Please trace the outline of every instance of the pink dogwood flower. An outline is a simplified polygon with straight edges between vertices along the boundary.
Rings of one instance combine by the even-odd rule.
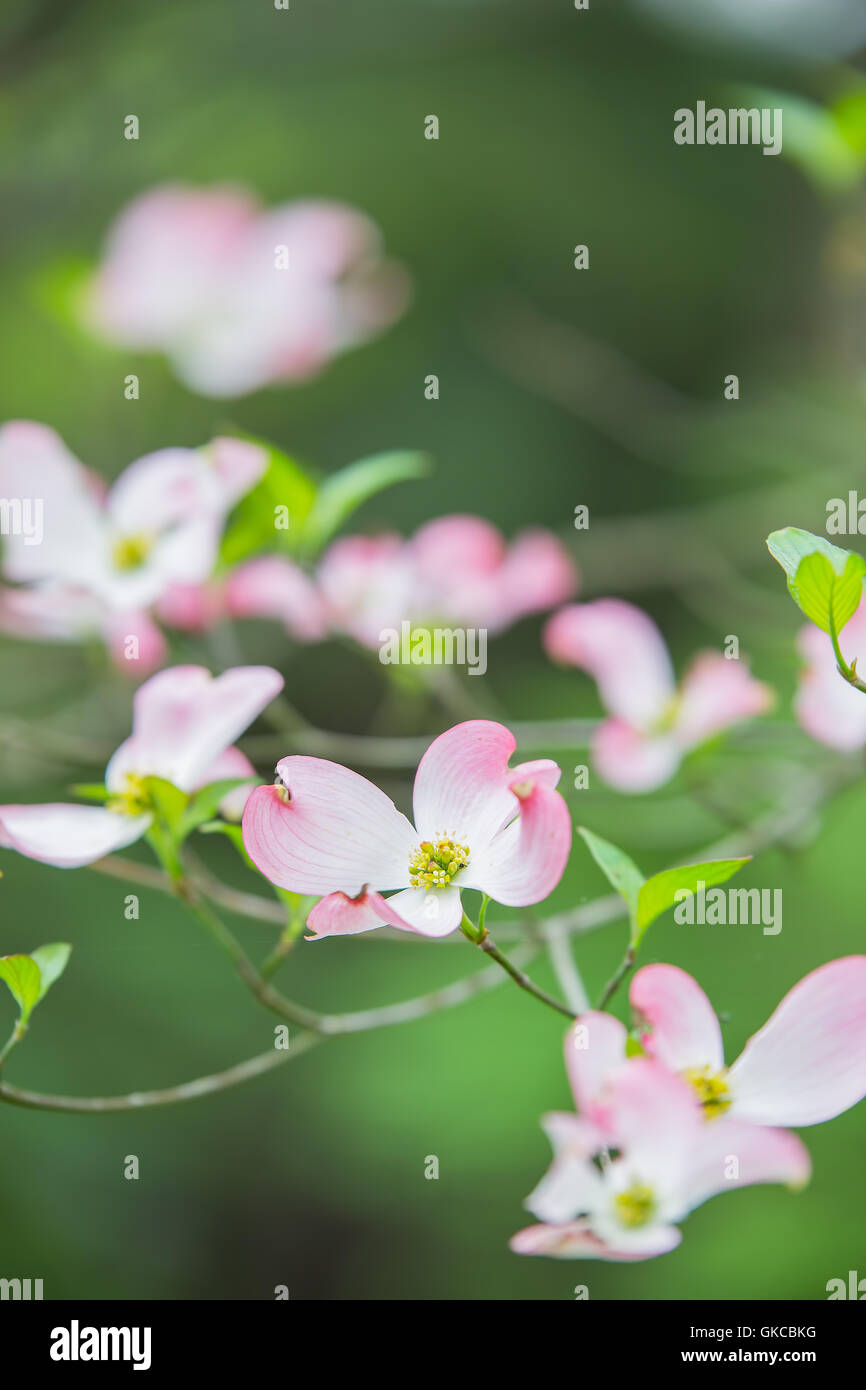
[[[850,1108],[866,1095],[866,954],[832,960],[806,975],[787,993],[764,1026],[750,1038],[739,1058],[726,1068],[719,1022],[706,995],[691,976],[673,965],[653,964],[638,970],[631,983],[630,1003],[642,1022],[641,1044],[649,1055],[690,1081],[708,1114],[723,1114],[751,1124],[803,1126],[822,1123]]]
[[[43,533],[36,544],[23,532],[4,536],[3,575],[16,587],[0,590],[0,627],[17,635],[74,641],[95,633],[105,640],[122,669],[146,670],[163,658],[165,641],[150,612],[176,586],[198,586],[208,579],[215,562],[224,519],[232,505],[256,483],[267,465],[267,453],[256,445],[230,438],[217,439],[204,449],[165,449],[146,456],[129,466],[108,489],[75,459],[52,428],[18,420],[0,428],[0,495],[39,504]]]
[[[251,859],[272,884],[321,899],[307,920],[314,937],[353,934],[386,924],[438,938],[458,928],[463,918],[461,889],[477,889],[504,905],[521,906],[541,901],[557,886],[565,867],[572,838],[569,811],[556,787],[561,771],[553,761],[540,760],[509,767],[516,740],[508,729],[491,721],[474,720],[455,726],[435,739],[421,760],[414,783],[414,827],[381,790],[360,775],[336,763],[308,756],[289,756],[277,763],[277,783],[254,790],[243,813],[243,841]]]
[[[282,555],[260,556],[239,566],[228,576],[225,587],[225,603],[228,614],[233,617],[269,617],[279,621],[289,635],[299,642],[313,642],[321,640],[326,634],[326,621],[323,601],[315,583],[297,564]]]
[[[417,627],[458,624],[499,632],[523,617],[555,606],[574,593],[578,578],[574,564],[557,538],[541,528],[523,531],[509,546],[498,529],[482,518],[457,514],[431,520],[406,541],[392,533],[371,537],[339,538],[324,554],[317,570],[317,583],[332,627],[347,632],[365,647],[379,647],[384,629],[398,629],[405,620]]]
[[[801,726],[811,737],[828,746],[843,752],[852,752],[866,745],[866,696],[848,683],[839,673],[830,637],[810,622],[801,629],[798,638],[798,648],[806,664],[799,681],[794,703],[795,714]],[[840,641],[846,660],[866,669],[866,601],[861,600],[859,608],[841,632]]]
[[[711,651],[698,654],[677,688],[668,650],[655,623],[637,607],[619,599],[605,599],[564,607],[549,620],[542,635],[545,648],[553,660],[587,670],[598,685],[600,698],[609,716],[597,728],[592,745],[593,757],[604,780],[628,793],[646,792],[665,783],[675,772],[686,754],[723,730],[772,708],[774,692],[751,676],[746,664]]]
[[[724,1119],[708,1125],[703,1119],[690,1087],[659,1063],[648,1058],[634,1058],[619,1067],[606,1088],[607,1129],[569,1112],[549,1114],[542,1122],[554,1148],[554,1161],[547,1175],[528,1197],[526,1206],[542,1223],[518,1232],[509,1244],[516,1253],[618,1261],[640,1260],[666,1254],[681,1242],[678,1223],[707,1199],[730,1188],[771,1181],[801,1186],[811,1173],[809,1155],[797,1137],[784,1130],[759,1127]],[[574,1029],[566,1037],[566,1061],[573,1050]],[[615,1135],[615,1156],[610,1158],[611,1134]]]
[[[155,817],[144,780],[156,776],[189,793],[222,779],[255,778],[255,768],[233,742],[282,689],[282,677],[269,667],[237,667],[214,678],[205,668],[184,665],[162,671],[145,682],[135,693],[132,734],[111,757],[105,773],[106,805],[100,806],[62,803],[0,806],[0,845],[35,860],[63,868],[82,867],[146,835]],[[249,788],[240,787],[230,790],[220,807],[229,818],[240,819]]]
[[[211,397],[240,396],[274,382],[303,380],[317,373],[336,355],[374,336],[400,316],[408,300],[408,277],[401,267],[383,258],[379,230],[362,212],[333,201],[296,201],[264,211],[246,191],[230,187],[199,189],[171,185],[154,188],[137,198],[121,213],[109,233],[105,259],[90,288],[85,310],[90,325],[104,337],[124,347],[165,352],[181,380],[194,390]]]

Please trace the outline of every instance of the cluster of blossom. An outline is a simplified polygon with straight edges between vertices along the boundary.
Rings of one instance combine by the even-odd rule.
[[[593,735],[593,760],[602,778],[623,792],[645,792],[666,783],[687,753],[723,731],[773,707],[772,689],[752,677],[746,661],[710,651],[699,653],[678,685],[664,639],[649,615],[619,598],[566,604],[578,586],[578,570],[559,540],[543,528],[525,530],[508,545],[497,528],[482,518],[455,514],[429,521],[407,539],[393,533],[343,537],[331,543],[311,572],[281,553],[259,555],[224,573],[215,572],[223,528],[230,510],[261,478],[269,463],[266,449],[241,439],[219,437],[201,449],[167,448],[145,456],[126,468],[111,487],[75,459],[58,435],[47,426],[20,420],[0,427],[0,497],[37,497],[43,510],[38,544],[20,529],[4,534],[0,629],[21,636],[73,642],[98,634],[124,672],[144,675],[167,659],[163,626],[203,632],[227,618],[268,618],[278,621],[297,642],[315,642],[337,632],[375,650],[387,630],[440,625],[478,627],[495,634],[525,616],[564,605],[546,622],[542,644],[553,661],[586,670],[594,679],[607,715]],[[810,736],[846,752],[866,745],[866,700],[838,677],[831,640],[811,623],[798,638],[805,661],[793,707]],[[866,652],[866,601],[845,629],[853,653]]]
[[[365,646],[378,647],[383,629],[405,621],[470,624],[498,632],[524,616],[553,606],[574,592],[577,573],[562,544],[546,530],[527,530],[508,546],[498,530],[480,517],[454,516],[432,520],[407,541],[396,535],[340,538],[327,549],[312,575],[284,555],[261,555],[218,577],[213,576],[228,511],[263,476],[269,457],[261,446],[233,438],[220,438],[201,449],[163,449],[128,466],[110,489],[74,458],[57,434],[46,426],[19,420],[0,428],[0,496],[40,499],[43,529],[37,544],[21,530],[4,537],[3,575],[11,584],[0,590],[0,629],[19,635],[74,642],[97,633],[107,642],[121,669],[134,674],[147,673],[166,658],[166,642],[157,621],[191,631],[208,629],[224,618],[264,617],[277,619],[298,642],[318,641],[331,632],[346,633]]]
[[[251,787],[255,771],[233,742],[283,687],[280,674],[266,667],[236,668],[216,678],[200,667],[174,667],[149,679],[135,696],[133,730],[105,769],[105,803],[0,806],[0,845],[62,869],[88,864],[150,832],[155,814],[147,780],[156,776],[188,793],[222,778],[239,779],[222,800],[223,815],[242,818],[243,845],[252,863],[274,886],[318,899],[307,919],[313,939],[364,932],[385,924],[429,937],[445,936],[467,922],[460,893],[474,889],[506,906],[530,906],[549,896],[563,876],[572,845],[569,809],[557,789],[561,769],[549,759],[508,765],[517,744],[508,728],[486,720],[468,721],[437,737],[420,762],[413,789],[414,825],[378,787],[345,766],[314,757],[290,756],[279,761],[274,785]],[[527,1201],[541,1224],[515,1235],[511,1247],[521,1253],[629,1261],[664,1254],[681,1240],[676,1223],[708,1197],[732,1187],[764,1182],[805,1183],[810,1159],[800,1140],[779,1125],[811,1125],[840,1114],[866,1093],[866,957],[856,956],[824,964],[794,987],[730,1069],[725,1066],[719,1022],[696,981],[673,965],[649,965],[633,976],[630,998],[639,1024],[633,1037],[614,1016],[597,1011],[580,1016],[566,1038],[566,1064],[580,1115],[552,1114],[544,1122],[556,1152],[553,1167]]]
[[[720,1024],[707,997],[692,977],[673,965],[653,964],[638,970],[631,983],[630,1002],[638,1023],[633,1040],[642,1055],[629,1055],[627,1029],[612,1015],[594,1011],[581,1016],[565,1037],[565,1062],[578,1113],[550,1113],[542,1121],[554,1151],[553,1165],[525,1203],[541,1224],[520,1231],[510,1242],[517,1253],[626,1261],[664,1254],[680,1243],[679,1221],[711,1196],[745,1185],[778,1181],[797,1188],[810,1178],[810,1157],[799,1139],[781,1126],[807,1126],[831,1119],[859,1101],[866,1092],[866,955],[829,961],[795,985],[731,1067],[725,1067]]]
[[[263,211],[248,191],[231,187],[201,189],[167,185],[147,191],[122,212],[109,232],[105,257],[88,290],[83,311],[90,326],[109,341],[128,348],[166,353],[180,379],[194,391],[213,398],[241,396],[273,382],[303,381],[318,372],[337,354],[370,338],[398,318],[408,300],[408,277],[401,267],[383,258],[379,233],[371,221],[355,209],[333,202],[296,201]]]

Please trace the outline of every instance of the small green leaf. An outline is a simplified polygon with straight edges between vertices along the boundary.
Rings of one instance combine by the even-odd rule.
[[[861,156],[866,155],[866,85],[860,84],[847,90],[831,104],[831,111],[840,133],[849,148]]]
[[[0,957],[0,979],[4,980],[17,1003],[20,1009],[21,1022],[26,1024],[32,1010],[41,996],[41,979],[39,965],[29,956],[22,954]]]
[[[789,581],[794,580],[799,566],[803,558],[816,552],[826,556],[837,574],[842,574],[851,552],[842,549],[833,545],[823,537],[795,527],[787,527],[771,533],[766,542],[769,551],[785,571]]]
[[[99,802],[103,803],[108,800],[110,794],[103,783],[96,784],[75,784],[71,787],[71,791],[80,798],[90,801]]]
[[[835,573],[826,557],[819,555],[807,556],[800,564],[795,581],[802,610],[825,632],[837,635],[856,612],[862,596],[866,563],[860,555],[851,553],[841,576]]]
[[[859,554],[836,547],[823,538],[797,528],[786,528],[771,534],[767,541],[768,548],[786,572],[790,593],[805,615],[825,632],[838,634],[856,611],[862,596],[866,562]]]
[[[617,892],[623,897],[628,909],[628,914],[634,928],[637,918],[639,895],[645,880],[640,871],[627,854],[616,846],[584,828],[579,827],[579,832],[595,860]]]
[[[30,953],[30,957],[36,964],[40,972],[41,982],[37,1002],[40,1002],[54,982],[58,979],[65,969],[71,953],[71,946],[67,943],[50,943],[36,949]]]
[[[219,558],[223,566],[233,566],[253,554],[278,548],[288,551],[296,550],[316,494],[316,483],[298,463],[273,445],[251,435],[242,435],[244,439],[265,449],[270,457],[268,467],[258,483],[234,508],[223,536]],[[279,527],[275,524],[279,509],[286,509],[288,527]]]
[[[636,917],[636,932],[633,944],[637,945],[649,925],[666,910],[683,899],[676,894],[695,894],[700,884],[709,887],[725,882],[750,861],[750,856],[745,858],[711,861],[665,870],[647,879],[640,889]]]
[[[244,778],[222,779],[207,785],[192,796],[176,826],[177,841],[183,840],[194,830],[215,817],[224,798],[237,787],[247,785],[256,785],[259,778]]]
[[[189,798],[186,794],[167,780],[154,776],[150,776],[142,779],[143,787],[162,825],[171,832],[175,832],[187,806]]]
[[[315,554],[333,535],[348,517],[370,498],[386,488],[403,481],[418,479],[427,475],[431,466],[428,457],[422,453],[410,451],[392,451],[360,460],[343,468],[330,476],[321,484],[302,533],[302,544],[307,554]]]

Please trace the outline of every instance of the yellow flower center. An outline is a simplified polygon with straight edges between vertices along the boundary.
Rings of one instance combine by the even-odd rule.
[[[644,1184],[637,1182],[625,1191],[616,1196],[615,1203],[617,1217],[622,1224],[630,1228],[636,1228],[646,1224],[652,1219],[656,1205],[654,1191]]]
[[[468,846],[458,844],[453,838],[442,838],[435,841],[422,841],[409,860],[410,885],[414,888],[428,889],[447,887],[452,883],[458,871],[468,865],[470,852]]]
[[[117,813],[130,816],[138,816],[152,809],[152,803],[144,784],[144,779],[136,774],[126,774],[122,790],[111,795],[107,802],[107,808]]]
[[[144,533],[136,533],[118,539],[113,546],[112,555],[113,564],[118,570],[127,571],[140,568],[144,563],[152,548],[153,542],[152,538]]]
[[[713,1075],[709,1066],[685,1069],[683,1076],[693,1087],[697,1093],[707,1119],[715,1118],[729,1108],[732,1103],[725,1070]]]

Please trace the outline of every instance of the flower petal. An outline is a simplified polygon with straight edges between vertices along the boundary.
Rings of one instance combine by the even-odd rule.
[[[55,803],[39,805],[0,805],[0,846],[14,850],[29,858],[61,868],[72,868],[91,863],[137,840],[147,831],[152,819],[149,815],[127,816],[103,807]]]
[[[559,1151],[546,1174],[526,1199],[525,1206],[540,1220],[552,1222],[565,1222],[582,1213],[595,1210],[603,1199],[604,1186],[600,1171],[579,1150],[566,1148]]]
[[[668,781],[677,769],[681,760],[681,751],[672,735],[649,735],[618,718],[609,718],[600,724],[593,735],[591,747],[593,759],[600,775],[607,783],[621,791],[629,793],[640,793],[653,790]]]
[[[202,189],[165,185],[147,191],[125,207],[110,230],[105,259],[91,287],[88,316],[105,335],[122,344],[147,348],[162,347],[175,336],[183,334],[206,315],[217,284],[223,278],[257,211],[248,196],[227,186]]]
[[[674,691],[674,677],[667,648],[655,623],[640,608],[619,599],[601,599],[590,603],[565,606],[550,619],[544,630],[543,641],[548,654],[555,660],[587,670],[597,682],[601,700],[607,711],[637,728],[648,728],[661,718]]]
[[[720,653],[704,652],[696,657],[683,679],[675,717],[675,732],[680,745],[686,749],[695,747],[732,725],[766,712],[773,707],[775,696],[770,687],[754,679],[750,674],[747,664],[740,660],[728,659]]]
[[[411,824],[378,787],[356,773],[331,761],[294,755],[278,762],[277,771],[291,797],[287,803],[277,787],[257,787],[247,802],[243,820],[244,844],[252,860],[270,881],[288,890],[324,896],[339,892],[356,899],[367,886],[379,889],[404,887],[409,876],[409,860],[419,840]]]
[[[93,573],[100,572],[104,560],[105,546],[102,510],[90,475],[70,452],[55,431],[44,425],[24,420],[7,422],[0,430],[0,497],[21,507],[21,525],[3,536],[3,571],[7,578],[19,582],[50,580],[85,584]]]
[[[204,667],[178,666],[159,672],[138,689],[134,701],[133,734],[113,756],[106,773],[106,784],[114,791],[128,771],[163,777],[187,792],[199,784],[210,765],[223,753],[282,689],[282,677],[270,667],[236,667],[214,678]]]
[[[647,1026],[640,1037],[644,1050],[674,1072],[682,1072],[689,1068],[709,1068],[713,1076],[723,1069],[724,1059],[721,1031],[718,1019],[708,998],[692,976],[680,968],[665,964],[654,964],[640,968],[633,978],[629,993],[631,1006]]]
[[[115,667],[135,680],[149,673],[159,666],[166,656],[167,645],[161,630],[146,611],[110,612],[103,616],[101,624],[102,633]]]
[[[654,1060],[643,1057],[630,1059],[613,1078],[606,1096],[593,1117],[611,1134],[624,1156],[619,1162],[626,1163],[636,1179],[650,1186],[665,1204],[681,1191],[687,1170],[688,1158],[697,1131],[704,1122],[694,1092],[684,1081]]]
[[[584,1115],[592,1115],[594,1105],[603,1094],[611,1079],[626,1062],[627,1029],[619,1020],[606,1012],[588,1011],[581,1014],[565,1035],[564,1053],[566,1069],[577,1108]]]
[[[216,437],[202,452],[216,479],[218,496],[221,508],[227,511],[256,485],[268,468],[269,456],[266,449],[250,441],[233,437]]]
[[[515,538],[508,550],[501,577],[501,593],[498,605],[498,622],[494,619],[494,627],[509,624],[524,616],[549,609],[571,597],[578,585],[578,571],[567,551],[555,535],[539,528],[524,531]]]
[[[811,737],[833,748],[849,753],[866,745],[866,701],[862,693],[847,683],[839,674],[830,638],[811,623],[800,631],[796,645],[808,664],[801,676],[794,702],[794,710],[799,723]],[[862,601],[857,612],[845,628],[842,640],[848,661],[861,656],[866,658],[866,605]],[[866,659],[860,662],[866,666]]]
[[[385,898],[379,893],[366,891],[354,899],[341,892],[331,893],[314,907],[307,920],[316,940],[327,935],[355,934],[384,924],[430,937],[441,937],[455,930],[463,919],[459,891],[454,888],[427,893],[409,888]]]
[[[545,764],[540,771],[526,775],[526,767],[514,770],[509,788],[514,794],[518,813],[479,854],[470,857],[469,865],[459,876],[459,883],[477,887],[502,905],[521,906],[541,901],[549,895],[560,881],[568,859],[572,836],[571,818],[567,805],[561,795],[548,784],[552,767],[558,775],[556,765]]]
[[[730,1120],[726,1117],[702,1123],[690,1156],[688,1172],[674,1219],[679,1219],[711,1196],[733,1188],[762,1183],[782,1183],[795,1187],[802,1186],[809,1179],[811,1168],[809,1154],[800,1140],[788,1131]]]
[[[802,1126],[823,1122],[851,1107],[866,1094],[866,955],[857,955],[834,960],[811,972],[788,992],[762,1029],[751,1038],[730,1071],[729,1082],[733,1097],[730,1116],[757,1124]]]
[[[516,1254],[543,1255],[564,1259],[599,1259],[617,1262],[631,1262],[665,1254],[675,1248],[681,1241],[681,1233],[673,1226],[657,1226],[652,1228],[651,1236],[644,1243],[645,1247],[639,1250],[619,1248],[608,1244],[594,1233],[586,1221],[578,1221],[560,1225],[545,1224],[525,1228],[510,1239],[509,1246]]]
[[[513,817],[518,805],[508,787],[509,776],[508,761],[516,746],[513,734],[501,724],[485,720],[473,720],[454,726],[435,739],[425,753],[417,770],[413,792],[415,820],[420,836],[433,839],[450,832],[469,843],[472,854],[488,845],[498,830]]]
[[[325,616],[323,603],[314,584],[299,567],[285,557],[269,556],[253,560],[240,566],[230,575],[226,585],[226,601],[230,613],[237,617],[271,617],[281,622],[290,635],[301,641],[317,641],[325,635]]]
[[[317,581],[330,625],[348,633],[364,646],[379,647],[383,628],[398,628],[403,620],[411,617],[414,575],[407,554],[407,547],[399,535],[388,533],[377,536],[349,536],[338,539],[325,551],[317,570]]]

